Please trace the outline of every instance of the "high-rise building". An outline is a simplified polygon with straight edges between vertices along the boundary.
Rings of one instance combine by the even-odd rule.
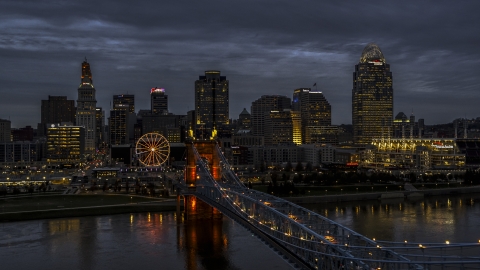
[[[84,127],[82,126],[72,126],[52,124],[47,130],[47,162],[73,166],[83,159],[85,138]]]
[[[0,142],[10,142],[12,141],[11,134],[11,121],[9,120],[4,119],[0,119]]]
[[[291,109],[286,109],[282,111],[271,111],[265,119],[265,127],[264,131],[265,135],[265,145],[289,145],[287,144],[294,145],[292,144],[301,145],[301,121],[300,112],[289,110]]]
[[[312,143],[306,141],[307,128],[311,128],[313,131],[320,127],[329,126],[331,125],[331,106],[324,96],[322,92],[317,91],[313,91],[309,88],[298,88],[300,89],[295,89],[293,94],[292,109],[295,111],[300,112],[302,125],[302,143]]]
[[[242,112],[239,114],[238,123],[239,129],[248,130],[251,128],[251,114],[244,108]]]
[[[359,62],[355,67],[355,71],[353,75],[352,106],[352,113],[353,135],[354,143],[361,144],[370,144],[374,138],[378,138],[385,134],[390,137],[392,133],[393,107],[392,73],[389,66],[386,62],[382,52],[376,44],[370,43],[364,48]]]
[[[252,103],[251,108],[251,131],[252,135],[257,136],[264,136],[265,117],[268,116],[271,111],[282,111],[285,109],[291,109],[291,99],[285,96],[275,95],[264,95]]]
[[[151,99],[151,113],[154,114],[159,114],[164,115],[168,114],[168,95],[165,94],[165,89],[161,88],[155,88],[152,88],[150,93]]]
[[[205,71],[205,76],[199,76],[199,80],[195,80],[195,112],[196,116],[195,129],[195,136],[199,138],[205,138],[216,137],[218,131],[227,129],[229,122],[229,82],[226,78],[226,76],[220,76],[220,71],[208,70],[210,71]]]
[[[109,124],[109,139],[110,145],[121,145],[129,143],[129,133],[128,129],[129,115],[129,106],[122,104],[118,104],[110,110]]]
[[[96,104],[97,102],[95,97],[96,91],[93,85],[92,75],[89,64],[86,59],[82,64],[81,83],[78,89],[77,109],[76,116],[76,125],[85,127],[85,154],[93,154],[96,149]]]
[[[41,123],[39,132],[41,136],[45,135],[47,124],[73,123],[75,123],[75,113],[76,115],[75,100],[68,100],[66,96],[48,96],[48,100],[41,100]]]
[[[97,149],[100,149],[104,147],[106,142],[105,129],[105,112],[101,107],[97,107],[96,110],[96,145]]]
[[[117,105],[128,105],[129,111],[131,113],[135,113],[135,100],[134,95],[130,94],[122,94],[120,95],[114,95],[113,98],[113,107],[115,107]]]

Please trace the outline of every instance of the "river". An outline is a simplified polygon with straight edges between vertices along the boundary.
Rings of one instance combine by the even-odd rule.
[[[3,223],[0,224],[0,253],[1,269],[131,269],[186,269],[190,270],[211,269],[292,269],[290,265],[248,231],[228,218],[215,221],[203,221],[176,223],[175,212],[155,213],[127,214]],[[480,235],[480,194],[433,197],[409,200],[366,201],[335,203],[323,203],[303,205],[368,237],[386,241],[431,242],[479,242]]]
[[[1,269],[80,269],[84,270],[103,269],[186,269],[190,270],[211,269],[292,269],[292,267],[277,254],[245,229],[228,218],[213,220],[181,223],[177,224],[174,212],[158,213],[127,214],[31,221],[7,223],[0,223],[0,259]]]
[[[401,199],[359,201],[351,202],[307,204],[303,206],[325,216],[330,219],[348,227],[365,236],[379,240],[401,242],[405,241],[412,242],[436,242],[445,243],[446,241],[462,243],[480,242],[480,193],[466,195],[454,195],[436,196],[406,200]]]

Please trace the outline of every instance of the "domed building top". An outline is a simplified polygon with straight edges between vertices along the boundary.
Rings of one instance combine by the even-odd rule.
[[[379,62],[385,63],[385,59],[379,47],[374,43],[369,43],[364,49],[361,56],[360,61],[360,63]]]

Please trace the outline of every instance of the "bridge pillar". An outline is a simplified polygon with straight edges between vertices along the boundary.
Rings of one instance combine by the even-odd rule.
[[[209,170],[215,180],[217,181],[221,179],[220,164],[220,158],[217,152],[216,145],[216,141],[210,140],[196,140],[186,142],[186,155],[187,159],[185,171],[185,181],[187,186],[190,191],[194,192],[196,191],[197,171],[195,156],[192,146],[196,148],[199,154],[208,165]],[[216,209],[204,202],[198,199],[195,196],[187,195],[184,200],[185,218],[190,220],[194,219],[217,218],[221,218],[222,214]]]
[[[211,219],[221,219],[223,216],[220,211],[204,202],[196,197],[191,195],[186,195],[184,200],[185,218],[188,220]]]

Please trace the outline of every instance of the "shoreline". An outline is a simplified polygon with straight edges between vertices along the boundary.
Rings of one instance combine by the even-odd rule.
[[[315,196],[291,197],[283,197],[281,198],[297,204],[321,203],[324,202],[339,202],[354,201],[369,200],[392,199],[399,199],[416,198],[433,196],[452,195],[475,193],[480,193],[480,186],[471,186],[467,187],[448,188],[436,189],[432,189],[409,191],[380,192],[351,194]]]
[[[0,222],[11,222],[44,219],[69,218],[74,217],[107,215],[152,212],[165,212],[176,211],[176,199],[171,198],[162,201],[119,204],[109,205],[49,209],[0,213]],[[407,191],[362,193],[354,194],[329,195],[294,197],[283,197],[281,198],[300,205],[304,204],[340,202],[387,199],[398,199],[402,200],[410,198],[420,198],[432,196],[452,195],[476,193],[480,193],[480,186],[474,186],[472,187],[450,188]],[[183,203],[181,207],[183,212]]]
[[[153,202],[120,204],[100,206],[63,208],[59,209],[49,209],[28,211],[10,212],[0,213],[0,222],[10,222],[34,220],[78,217],[89,216],[109,215],[120,214],[134,213],[151,212],[161,212],[176,211],[176,200],[172,199],[159,202]]]

